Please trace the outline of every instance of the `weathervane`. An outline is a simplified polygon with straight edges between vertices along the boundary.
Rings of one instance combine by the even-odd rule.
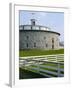
[[[31,23],[31,25],[35,25],[36,21],[34,15],[36,14],[34,12],[30,13],[32,14]]]
[[[35,19],[35,13],[33,12],[31,13],[32,17],[31,19]]]

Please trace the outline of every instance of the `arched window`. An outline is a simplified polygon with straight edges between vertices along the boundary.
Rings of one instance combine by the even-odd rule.
[[[54,49],[54,38],[52,38],[52,49]]]
[[[26,44],[27,48],[29,47],[28,43]]]
[[[46,42],[46,47],[48,47],[48,44]]]
[[[34,43],[34,47],[36,47],[36,43]]]
[[[27,41],[29,38],[29,36],[27,36]]]
[[[52,43],[54,43],[54,38],[52,38]]]
[[[46,39],[45,35],[44,37],[44,41]]]

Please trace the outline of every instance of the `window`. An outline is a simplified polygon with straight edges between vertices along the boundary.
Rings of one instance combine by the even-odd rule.
[[[54,43],[54,38],[52,38],[52,43]]]
[[[34,47],[36,47],[36,43],[34,43]]]
[[[43,38],[46,39],[46,37]]]
[[[48,44],[46,44],[46,47],[48,47]]]
[[[54,43],[52,46],[52,49],[54,49]]]
[[[24,30],[31,30],[31,26],[24,26]]]
[[[31,25],[31,29],[32,31],[32,27]]]
[[[35,25],[35,21],[33,21],[33,25]]]
[[[46,28],[44,27],[39,28],[42,30],[46,30]]]
[[[23,30],[23,26],[19,26],[19,30]]]
[[[27,48],[29,47],[28,44],[29,43],[26,44]]]
[[[35,30],[39,30],[39,27],[37,26],[32,26],[32,29]]]
[[[52,38],[52,49],[54,49],[54,38]]]
[[[27,41],[29,38],[29,36],[27,36]]]

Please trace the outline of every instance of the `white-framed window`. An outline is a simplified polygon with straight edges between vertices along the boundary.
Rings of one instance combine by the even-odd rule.
[[[32,29],[35,30],[39,30],[39,27],[37,26],[32,26]]]
[[[46,30],[46,28],[44,27],[40,27],[41,30]]]
[[[19,26],[19,30],[23,30],[23,26]]]
[[[24,30],[30,30],[31,28],[31,26],[24,26]]]

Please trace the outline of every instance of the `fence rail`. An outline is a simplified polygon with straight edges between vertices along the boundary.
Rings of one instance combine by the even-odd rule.
[[[64,55],[63,54],[59,54],[57,55],[50,55],[36,56],[24,57],[20,57],[19,60],[19,67],[29,70],[33,72],[38,73],[47,77],[63,77],[64,75]]]

